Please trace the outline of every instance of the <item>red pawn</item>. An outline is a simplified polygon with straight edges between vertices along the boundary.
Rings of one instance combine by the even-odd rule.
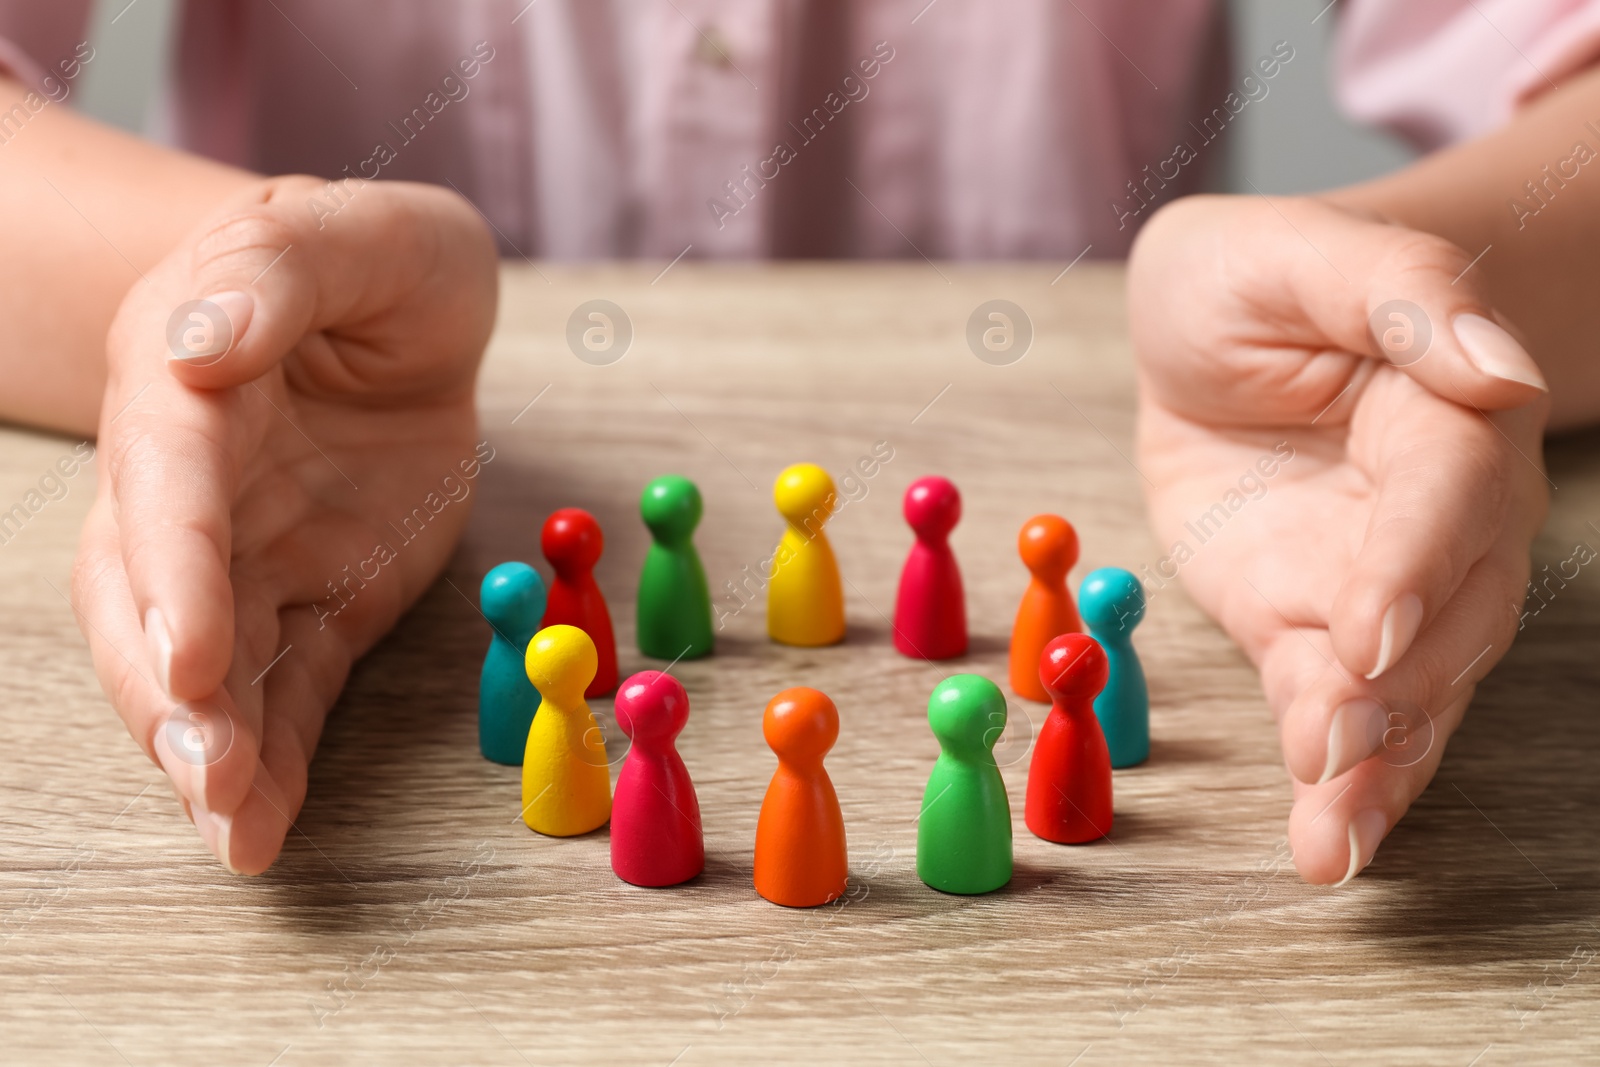
[[[1062,843],[1085,843],[1108,835],[1113,821],[1111,764],[1108,747],[1092,705],[1108,679],[1108,661],[1102,648],[1093,638],[1081,633],[1067,633],[1048,642],[1040,658],[1039,674],[1053,704],[1035,743],[1027,781],[1025,819],[1028,829],[1041,838]]]
[[[599,525],[591,514],[581,508],[565,508],[552,513],[542,528],[541,549],[557,574],[548,594],[547,605],[541,628],[564,623],[584,630],[594,643],[597,656],[597,668],[594,678],[585,691],[586,699],[606,694],[616,688],[618,673],[615,637],[607,605],[592,572],[603,551],[603,536]]]
[[[705,866],[701,818],[694,786],[674,743],[690,715],[688,698],[680,682],[664,672],[650,670],[634,674],[624,682],[614,704],[617,721],[632,743],[617,780],[612,804],[610,836],[612,868],[620,879],[638,886],[670,886],[698,876]]]
[[[905,494],[902,512],[918,538],[909,552],[901,574],[894,623],[894,639],[897,650],[911,658],[942,661],[966,652],[968,640],[963,586],[960,571],[947,539],[962,515],[960,495],[953,483],[940,476],[928,476],[913,482]]]

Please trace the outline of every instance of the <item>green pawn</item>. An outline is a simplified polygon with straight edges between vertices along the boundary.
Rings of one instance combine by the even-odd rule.
[[[665,475],[648,483],[641,498],[641,515],[653,538],[644,563],[638,591],[636,620],[638,648],[644,655],[667,660],[690,659],[708,655],[713,649],[712,613],[707,579],[691,538],[704,510],[700,493],[693,483],[679,475]]]
[[[1003,781],[992,751],[1005,727],[1007,711],[1003,695],[994,683],[979,675],[961,674],[945,679],[932,691],[927,718],[942,748],[925,791],[918,827],[917,874],[928,886],[952,894],[980,894],[999,889],[1010,881],[1013,869],[1011,812]]]

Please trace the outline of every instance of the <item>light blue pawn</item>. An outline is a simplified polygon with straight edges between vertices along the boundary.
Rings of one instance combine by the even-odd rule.
[[[533,568],[522,562],[507,562],[493,568],[485,577],[480,588],[481,611],[495,630],[480,673],[479,708],[479,733],[481,753],[491,761],[508,765],[521,765],[531,724],[542,697],[530,681],[525,666],[525,653],[530,640],[539,628],[546,606],[546,591],[542,578]]]
[[[1144,616],[1146,605],[1144,591],[1136,576],[1122,568],[1108,567],[1092,571],[1082,582],[1078,598],[1079,611],[1091,634],[1105,650],[1109,667],[1108,682],[1094,701],[1094,709],[1106,740],[1113,768],[1125,768],[1141,764],[1149,758],[1149,703],[1144,671],[1131,641],[1133,630]]]

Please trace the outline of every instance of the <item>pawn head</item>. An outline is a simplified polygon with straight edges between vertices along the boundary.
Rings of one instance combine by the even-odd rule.
[[[927,476],[914,481],[907,489],[903,502],[903,512],[905,519],[920,539],[941,540],[951,532],[961,517],[961,498],[956,486],[947,479],[939,476]]]
[[[596,649],[590,637],[580,628],[562,624],[547,627],[537,632],[529,643],[525,658],[525,666],[529,679],[544,699],[571,706],[582,702],[584,692],[596,673],[598,662]]]
[[[818,764],[836,741],[839,733],[839,720],[836,706],[829,697],[817,690],[804,687],[796,687],[785,690],[774,696],[766,707],[763,719],[763,734],[768,745],[781,760],[793,763]]]
[[[1068,573],[1078,560],[1079,546],[1076,531],[1066,519],[1051,514],[1041,514],[1029,519],[1020,530],[1018,541],[1019,556],[1031,572],[1043,580],[1054,583],[1064,581]]]
[[[837,495],[832,478],[822,467],[811,463],[799,463],[786,468],[778,477],[774,486],[774,500],[777,510],[790,524],[816,532],[837,507]]]
[[[541,551],[559,573],[582,572],[593,568],[603,551],[603,537],[599,524],[591,514],[581,508],[562,508],[551,514],[544,524],[541,533]]]
[[[944,751],[954,754],[972,754],[992,750],[1006,727],[1007,709],[1003,694],[993,682],[977,674],[959,674],[948,677],[937,685],[931,694],[928,707],[929,724]]]
[[[631,741],[664,746],[677,736],[688,722],[689,703],[685,689],[677,679],[662,671],[648,670],[632,675],[621,684],[615,699],[615,714],[618,724]]]
[[[657,541],[670,542],[682,542],[689,538],[700,521],[703,510],[703,503],[698,489],[690,480],[678,475],[664,475],[653,480],[646,486],[641,498],[641,517]]]
[[[1054,701],[1090,701],[1099,694],[1108,680],[1108,662],[1102,647],[1090,636],[1079,633],[1066,633],[1050,641],[1040,656],[1040,681]]]
[[[497,631],[509,640],[522,641],[538,627],[546,607],[546,588],[540,575],[526,563],[512,561],[500,564],[488,572],[480,586],[480,603],[483,614]]]
[[[1143,618],[1146,605],[1144,592],[1141,584],[1135,575],[1121,568],[1109,567],[1095,570],[1084,579],[1079,592],[1079,609],[1084,620],[1094,633],[1109,635],[1128,635]]]

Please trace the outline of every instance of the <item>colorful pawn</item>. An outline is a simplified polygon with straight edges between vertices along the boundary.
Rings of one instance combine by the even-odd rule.
[[[1149,703],[1145,675],[1131,639],[1133,631],[1145,614],[1145,594],[1137,577],[1122,568],[1107,567],[1090,572],[1079,588],[1079,605],[1091,634],[1103,647],[1109,664],[1109,679],[1094,702],[1094,711],[1104,733],[1113,769],[1131,767],[1147,761],[1150,752]]]
[[[1005,727],[1007,713],[1005,700],[997,685],[978,675],[962,674],[948,677],[934,689],[928,705],[928,721],[942,749],[927,783],[918,820],[917,873],[926,884],[945,893],[980,894],[1001,888],[1011,880],[1013,865],[1011,812],[1002,777],[991,751]]]
[[[834,484],[827,472],[815,464],[803,463],[788,467],[779,475],[774,488],[775,505],[788,524],[773,559],[773,571],[768,590],[768,629],[771,639],[783,644],[805,647],[825,646],[840,642],[845,634],[845,618],[840,573],[831,546],[822,527],[838,506]]]
[[[524,664],[525,651],[538,625],[546,600],[544,584],[538,573],[525,563],[509,562],[496,566],[485,576],[480,588],[480,609],[494,631],[481,668],[479,696],[479,748],[486,759],[502,764],[518,766],[522,761],[529,729],[542,700],[537,689],[530,684]]]
[[[1039,680],[1039,658],[1048,642],[1061,634],[1082,631],[1082,626],[1067,586],[1067,576],[1079,557],[1078,537],[1072,525],[1059,516],[1046,514],[1033,517],[1024,524],[1018,539],[1019,554],[1031,573],[1030,583],[1022,598],[1016,615],[1010,648],[1009,677],[1012,690],[1024,698],[1044,703],[1051,699]]]
[[[615,701],[616,719],[632,743],[616,783],[610,830],[612,868],[620,879],[638,886],[667,886],[681,883],[702,873],[705,856],[700,812],[693,784],[674,742],[688,721],[689,703],[684,687],[671,675],[653,670],[636,673],[624,682]]]
[[[639,650],[645,655],[666,660],[695,659],[711,653],[714,644],[710,595],[705,573],[691,538],[704,512],[700,493],[692,481],[677,475],[666,475],[649,482],[641,497],[641,515],[653,538],[644,563],[638,591],[636,627]]]
[[[605,825],[611,810],[609,768],[600,729],[582,695],[594,675],[597,659],[594,643],[582,630],[566,624],[542,629],[529,642],[526,657],[527,676],[542,695],[542,704],[527,735],[522,778],[523,819],[532,830],[551,836],[572,836],[588,832]]]
[[[763,898],[787,907],[811,907],[827,903],[841,896],[847,887],[848,865],[845,825],[835,792],[822,760],[838,738],[839,726],[838,710],[828,697],[815,689],[796,687],[777,694],[766,707],[763,720],[764,739],[780,761],[764,797],[759,815],[754,856],[754,887]]]
[[[1107,656],[1093,637],[1073,632],[1050,641],[1040,659],[1039,674],[1053,704],[1035,742],[1026,790],[1025,817],[1027,827],[1042,839],[1069,844],[1089,842],[1105,836],[1111,829],[1113,816],[1111,763],[1105,739],[1091,705],[1107,681]]]
[[[595,677],[585,692],[586,699],[603,695],[616,688],[618,672],[614,631],[606,602],[593,575],[593,570],[603,551],[603,534],[596,519],[585,510],[576,507],[557,510],[546,520],[541,533],[541,550],[556,572],[549,591],[548,604],[541,626],[564,624],[575,626],[587,633],[596,645],[597,667]]]
[[[908,657],[940,661],[962,655],[967,649],[968,637],[963,585],[959,567],[947,539],[961,516],[961,497],[955,485],[943,477],[928,476],[911,483],[903,500],[903,515],[917,536],[901,572],[894,619],[894,640],[897,650]]]

